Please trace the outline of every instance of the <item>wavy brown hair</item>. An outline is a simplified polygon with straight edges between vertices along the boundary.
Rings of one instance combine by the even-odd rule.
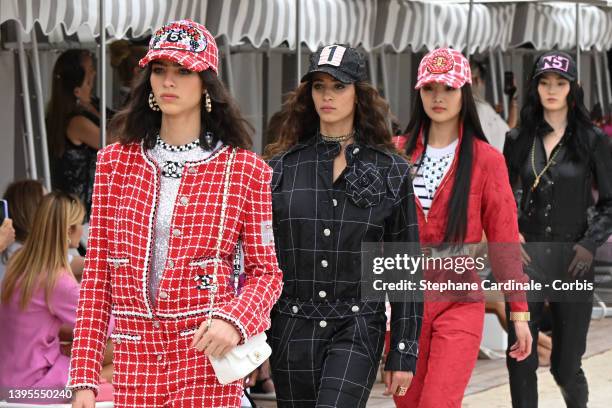
[[[266,146],[264,156],[266,160],[286,151],[299,142],[303,142],[316,134],[320,120],[315,108],[312,96],[312,80],[302,83],[290,94],[282,109],[285,114],[276,141]],[[356,131],[355,142],[378,147],[393,153],[397,152],[392,140],[392,133],[390,125],[390,110],[387,102],[372,85],[364,81],[354,83],[357,102],[354,120],[354,127]]]
[[[206,70],[198,73],[212,100],[212,109],[210,113],[206,112],[204,103],[201,104],[201,128],[200,143],[203,149],[211,149],[204,137],[207,131],[212,132],[215,138],[230,146],[249,149],[252,145],[253,128],[241,114],[235,102],[217,75],[212,70]],[[110,125],[110,131],[112,135],[117,137],[122,144],[136,143],[143,142],[145,147],[149,149],[154,147],[161,124],[162,112],[151,110],[148,103],[148,98],[152,90],[150,82],[151,72],[151,64],[149,64],[141,74],[131,92],[128,105],[115,115]]]

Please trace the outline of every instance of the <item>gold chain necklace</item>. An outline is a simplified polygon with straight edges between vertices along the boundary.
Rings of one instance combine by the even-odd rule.
[[[555,164],[554,159],[563,143],[559,142],[558,146],[556,146],[552,155],[541,172],[538,174],[536,170],[535,161],[535,155],[536,143],[537,137],[535,137],[533,143],[531,151],[531,158],[532,170],[535,177],[534,183],[531,188],[531,191],[535,191],[539,183],[541,178],[551,165]]]
[[[352,137],[354,136],[354,130],[353,130],[349,133],[344,135],[336,136],[329,136],[325,135],[322,133],[320,133],[323,140],[327,142],[336,142],[341,143],[348,140]]]

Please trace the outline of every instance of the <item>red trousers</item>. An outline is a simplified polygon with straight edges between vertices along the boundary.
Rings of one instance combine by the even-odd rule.
[[[419,343],[419,351],[416,372],[406,396],[394,398],[396,406],[400,408],[460,408],[464,393],[470,378],[478,356],[482,333],[484,318],[484,303],[480,302],[467,303],[435,302],[426,302],[424,308],[423,323]]]

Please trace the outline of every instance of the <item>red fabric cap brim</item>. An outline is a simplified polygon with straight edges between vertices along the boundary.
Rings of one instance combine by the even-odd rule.
[[[414,89],[418,90],[427,84],[432,83],[441,83],[456,89],[463,87],[468,82],[467,80],[463,81],[452,77],[448,75],[433,74],[429,74],[419,79]]]
[[[146,55],[139,61],[139,65],[142,69],[153,60],[163,59],[178,63],[180,65],[192,71],[199,72],[204,71],[210,68],[217,74],[216,68],[210,65],[201,59],[196,58],[194,54],[190,52],[178,50],[156,49],[148,51]]]

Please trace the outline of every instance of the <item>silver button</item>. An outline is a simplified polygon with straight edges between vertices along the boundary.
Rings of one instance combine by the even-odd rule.
[[[353,307],[352,305],[351,311],[355,313],[359,311],[360,310],[359,306],[355,305]]]
[[[162,299],[166,299],[168,298],[168,294],[166,292],[162,291],[160,292],[159,293],[159,297]]]
[[[327,268],[328,266],[328,261],[324,259],[324,260],[321,261],[321,263],[322,267]]]
[[[181,204],[185,205],[189,203],[189,199],[185,196],[181,197],[180,200]]]
[[[338,203],[339,202],[335,199],[332,199],[333,205],[335,207],[337,207]]]
[[[352,155],[355,155],[359,153],[360,149],[358,148],[354,148],[352,153],[354,154]]]
[[[319,326],[322,328],[325,328],[327,326],[327,322],[324,320],[323,320],[319,322]]]
[[[161,361],[163,358],[164,357],[160,354],[158,354],[157,357],[157,361]]]
[[[181,233],[179,229],[173,229],[172,234],[175,236],[180,236]]]
[[[322,291],[319,292],[319,297],[324,298],[326,297],[326,292],[322,290]]]
[[[293,306],[292,308],[292,312],[294,313],[298,313],[299,309],[297,306]]]
[[[398,349],[401,351],[405,350],[406,346],[405,343],[401,342],[398,345]]]
[[[191,167],[188,170],[188,172],[191,174],[195,174],[197,170],[195,169],[197,168]]]
[[[327,228],[323,230],[323,234],[326,236],[330,236],[331,234],[331,233],[330,229]]]
[[[174,268],[174,262],[173,260],[169,260],[168,263],[168,267],[170,268]]]
[[[115,342],[115,344],[121,344],[121,339],[117,339]]]
[[[546,206],[546,210],[551,210],[552,208],[551,204],[549,204]]]
[[[154,321],[153,323],[153,327],[156,328],[160,328],[160,323],[158,321]]]
[[[546,234],[547,233],[551,233],[552,232],[552,228],[549,226],[548,225],[545,229]]]

